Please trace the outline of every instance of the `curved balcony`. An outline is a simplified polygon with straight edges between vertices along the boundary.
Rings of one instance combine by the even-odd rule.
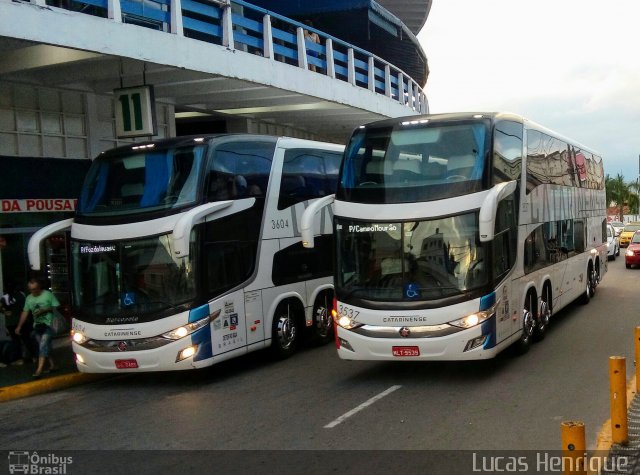
[[[85,90],[107,94],[117,87],[145,83],[155,85],[156,100],[174,104],[177,111],[195,111],[253,118],[277,124],[292,124],[305,130],[317,130],[320,136],[343,139],[355,125],[379,118],[429,112],[426,96],[414,80],[392,64],[362,49],[285,17],[242,1],[154,0],[34,0],[30,3],[0,0],[0,49],[5,53],[0,62],[0,79]],[[305,29],[316,32],[321,41],[315,42],[305,37]]]

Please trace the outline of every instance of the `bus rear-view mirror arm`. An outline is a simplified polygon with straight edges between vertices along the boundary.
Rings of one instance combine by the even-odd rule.
[[[42,228],[32,235],[28,244],[28,257],[31,269],[36,270],[41,270],[41,244],[43,240],[54,234],[70,229],[74,219],[70,218],[53,223]]]
[[[501,183],[493,187],[482,203],[479,214],[479,235],[481,242],[488,242],[494,240],[494,233],[497,208],[500,201],[513,193],[516,189],[517,185],[517,181],[509,181],[511,182]]]
[[[301,234],[303,247],[308,248],[314,248],[314,232],[313,228],[315,215],[323,208],[332,204],[335,199],[335,194],[331,194],[312,202],[304,212],[301,219]]]
[[[190,251],[190,239],[191,231],[196,223],[205,217],[221,211],[232,206],[236,201],[230,200],[204,204],[192,209],[183,215],[174,226],[172,236],[174,246],[173,251],[176,257],[182,258],[188,256]],[[247,202],[241,207],[244,209],[251,207],[255,202],[255,198],[243,200]]]

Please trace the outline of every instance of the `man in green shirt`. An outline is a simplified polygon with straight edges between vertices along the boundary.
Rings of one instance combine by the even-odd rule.
[[[53,333],[51,326],[54,316],[53,311],[60,305],[57,299],[50,291],[43,289],[43,284],[39,279],[33,278],[28,281],[29,294],[25,300],[25,304],[15,331],[18,336],[20,334],[22,327],[26,321],[30,311],[33,315],[34,319],[34,336],[38,343],[39,352],[38,357],[38,366],[32,377],[39,378],[44,370],[44,365],[47,358],[49,359],[49,371],[54,371],[57,369],[54,361],[51,355],[51,345]]]

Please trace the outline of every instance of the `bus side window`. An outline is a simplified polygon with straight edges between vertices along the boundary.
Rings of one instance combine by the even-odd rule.
[[[522,124],[511,121],[501,121],[496,123],[494,133],[493,179],[495,184],[519,179],[522,171],[523,129]]]
[[[209,169],[208,200],[215,201],[253,197],[265,197],[271,167],[274,145],[269,143],[257,142],[231,142],[221,144],[216,147]]]
[[[496,215],[493,264],[494,262],[494,277],[497,281],[514,266],[517,254],[517,225],[515,199],[513,194],[499,203]]]
[[[339,171],[342,159],[342,153],[334,152],[324,152],[324,161],[326,177],[325,180],[325,190],[326,194],[335,194],[337,190]]]
[[[583,220],[574,220],[574,247],[576,252],[580,253],[584,252],[585,248],[585,225]]]
[[[278,210],[285,209],[298,203],[335,193],[337,186],[337,176],[342,155],[313,149],[290,149],[285,152],[278,204]]]

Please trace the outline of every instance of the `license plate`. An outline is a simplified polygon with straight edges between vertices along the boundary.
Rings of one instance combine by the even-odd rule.
[[[131,369],[138,368],[138,365],[137,360],[133,359],[125,359],[123,360],[115,360],[115,364],[117,369]]]
[[[420,356],[420,352],[419,347],[415,346],[392,346],[392,352],[393,356],[400,357],[407,357]]]

